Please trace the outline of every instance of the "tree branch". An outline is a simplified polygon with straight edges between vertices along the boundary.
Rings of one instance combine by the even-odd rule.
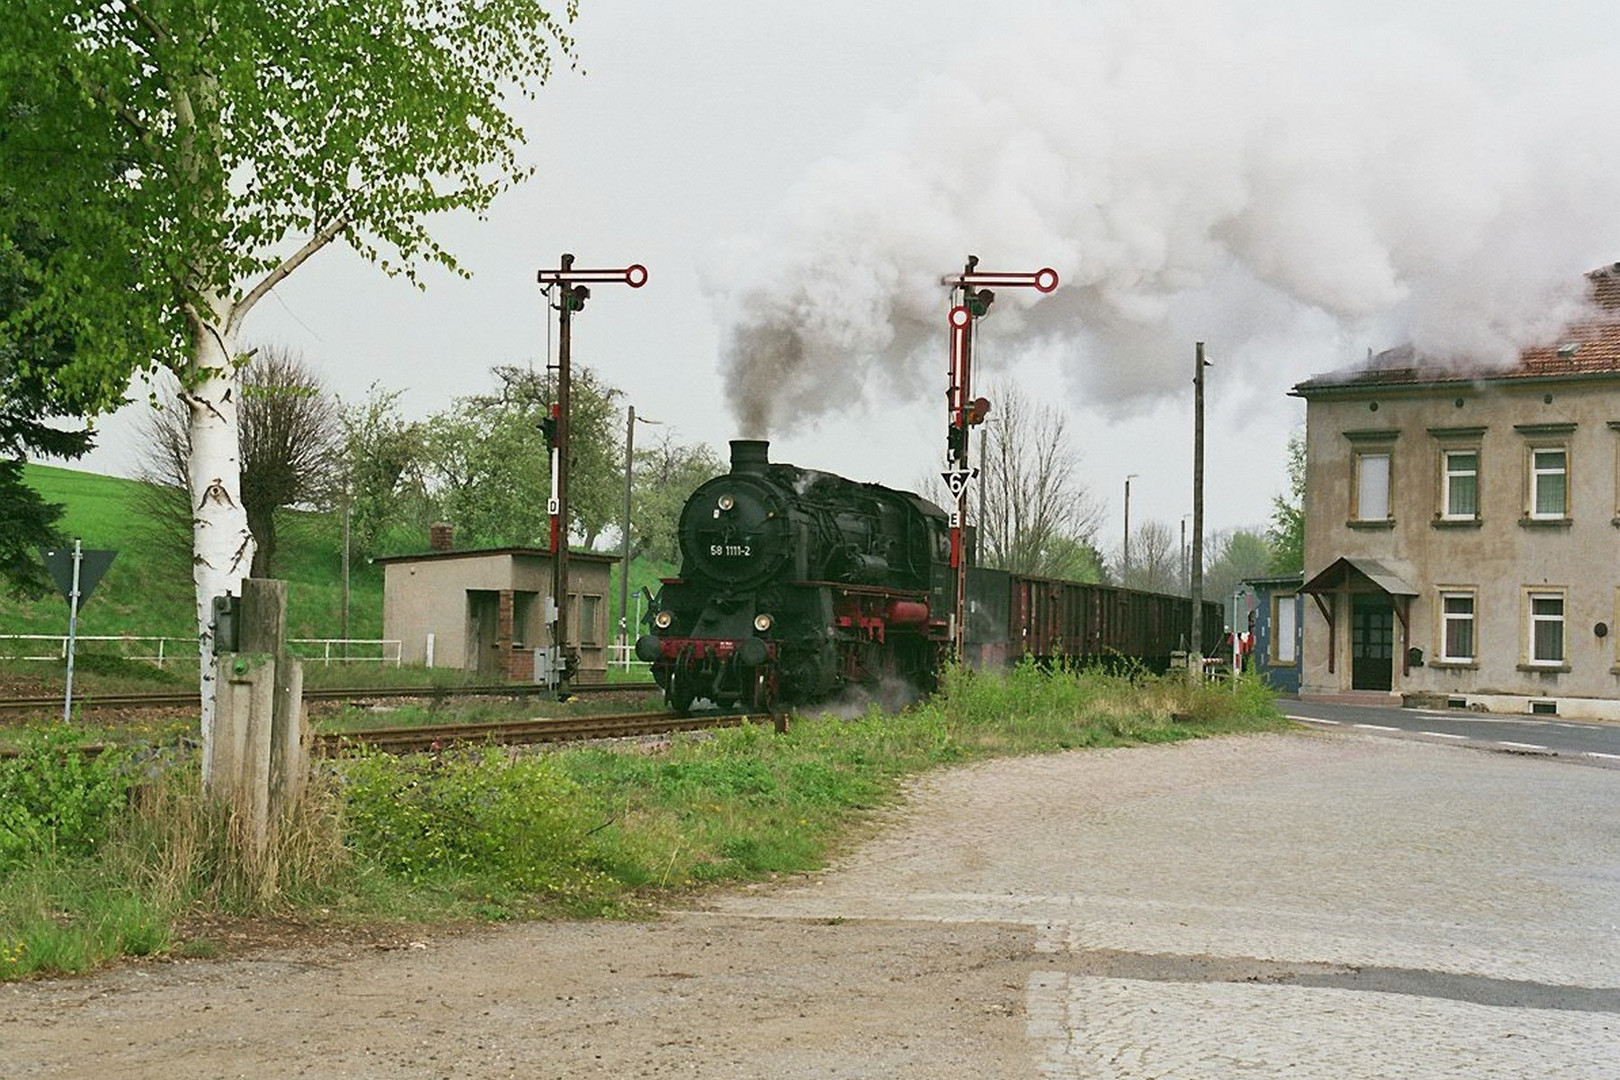
[[[257,302],[314,254],[333,240],[351,223],[351,218],[346,213],[335,218],[309,238],[301,247],[268,274],[233,307],[229,323],[233,331]]]
[[[142,6],[132,0],[125,0],[124,6],[151,34],[155,43],[161,45],[166,43],[169,38],[167,31],[142,8]]]

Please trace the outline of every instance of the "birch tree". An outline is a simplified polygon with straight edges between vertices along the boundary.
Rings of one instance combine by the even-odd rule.
[[[411,277],[426,264],[458,267],[427,230],[430,216],[455,209],[479,212],[526,172],[516,158],[523,134],[508,109],[508,95],[531,93],[549,77],[553,56],[571,57],[572,0],[555,16],[533,0],[30,0],[0,19],[0,77],[7,102],[27,92],[35,145],[0,162],[7,170],[34,170],[46,183],[0,182],[17,201],[0,212],[7,229],[14,209],[37,214],[60,255],[38,266],[38,313],[92,325],[110,312],[140,320],[160,346],[155,361],[178,374],[190,422],[189,494],[193,517],[193,578],[201,655],[205,772],[213,749],[211,600],[238,590],[256,548],[242,504],[238,458],[239,338],[245,318],[272,289],[330,243],[345,242],[387,272]],[[82,377],[121,390],[132,371],[154,359],[115,351],[88,359]],[[93,252],[113,260],[134,283],[121,294],[84,265]],[[117,159],[114,174],[75,164]]]

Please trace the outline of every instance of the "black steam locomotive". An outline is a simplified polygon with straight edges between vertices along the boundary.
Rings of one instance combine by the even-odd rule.
[[[768,460],[768,442],[733,440],[731,471],[699,486],[683,507],[678,527],[682,576],[665,580],[646,618],[648,632],[635,645],[675,711],[687,711],[696,699],[763,710],[826,699],[849,687],[873,687],[889,679],[926,692],[950,653],[955,585],[947,514],[932,502],[910,493]],[[1088,584],[1036,578],[973,567],[969,569],[966,638],[969,663],[1012,662],[1024,656],[1081,662],[1127,656],[1161,670],[1189,635],[1191,606],[1187,599]],[[1221,629],[1220,607],[1209,603],[1204,611],[1205,641],[1216,641]]]

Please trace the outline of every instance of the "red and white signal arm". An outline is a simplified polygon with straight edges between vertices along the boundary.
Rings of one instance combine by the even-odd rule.
[[[648,281],[648,271],[643,264],[633,264],[627,267],[610,269],[574,268],[562,269],[545,269],[538,271],[537,280],[540,285],[583,283],[623,283],[635,288],[641,288]]]
[[[941,279],[942,284],[954,287],[990,287],[994,288],[1017,287],[1032,287],[1043,294],[1053,292],[1059,284],[1059,276],[1054,268],[1045,267],[1033,272],[975,272],[947,275]]]

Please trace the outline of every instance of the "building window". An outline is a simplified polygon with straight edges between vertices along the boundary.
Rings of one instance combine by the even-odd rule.
[[[1297,662],[1296,648],[1297,626],[1296,620],[1297,595],[1275,595],[1272,600],[1272,634],[1271,663],[1278,665],[1291,665]]]
[[[1472,592],[1446,592],[1441,594],[1442,623],[1441,661],[1470,663],[1476,659],[1475,642],[1475,598]]]
[[[601,597],[596,595],[583,595],[578,598],[580,602],[580,619],[577,632],[580,645],[584,647],[596,647],[602,644],[598,626]]]
[[[1391,454],[1387,451],[1373,452],[1360,452],[1356,454],[1356,504],[1353,510],[1353,519],[1361,521],[1384,521],[1390,519],[1390,476]]]
[[[1568,455],[1565,447],[1551,448],[1535,448],[1531,450],[1531,478],[1530,517],[1538,519],[1561,519],[1568,516],[1567,487]]]
[[[1475,519],[1479,512],[1478,486],[1479,470],[1479,453],[1476,449],[1464,450],[1448,450],[1443,453],[1443,472],[1442,517],[1449,519]]]
[[[1529,597],[1530,607],[1529,635],[1530,639],[1529,661],[1534,665],[1562,665],[1565,659],[1564,644],[1564,596],[1560,593],[1531,593]]]

